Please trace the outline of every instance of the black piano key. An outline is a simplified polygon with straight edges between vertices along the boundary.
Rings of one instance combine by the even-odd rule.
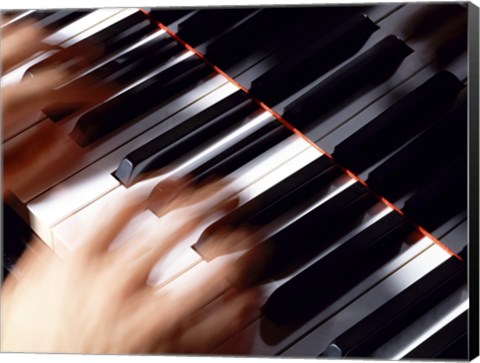
[[[274,103],[295,92],[333,67],[354,54],[378,27],[365,14],[357,14],[330,30],[325,35],[310,39],[308,36],[301,46],[291,50],[291,56],[285,61],[280,63],[253,81],[250,92],[256,97],[267,103]],[[296,39],[291,43],[296,44],[302,40]]]
[[[195,46],[222,32],[226,29],[242,19],[254,13],[258,9],[248,8],[236,8],[232,9],[206,9],[200,10],[179,24],[177,34],[180,38],[189,44]],[[202,32],[198,30],[202,28]]]
[[[273,197],[275,193],[265,193],[254,198],[233,212],[227,215],[207,228],[196,243],[192,247],[204,260],[209,261],[220,256],[243,248],[241,243],[233,245],[225,245],[221,239],[209,239],[213,234],[222,232],[226,226],[239,225],[250,230],[255,230],[269,224],[278,223],[278,218],[291,220],[292,216],[296,216],[310,206],[313,200],[317,200],[327,194],[329,189],[328,186],[332,182],[341,174],[341,170],[333,166],[331,166],[322,171],[307,183],[302,185],[292,184],[290,190],[281,195],[277,195],[277,199],[273,200],[270,204],[259,204],[260,202]]]
[[[226,69],[236,61],[240,60],[242,56],[244,56],[250,52],[269,35],[267,28],[271,26],[273,32],[280,27],[274,25],[278,17],[274,15],[272,11],[268,11],[265,9],[262,10],[242,24],[208,46],[205,55],[207,59],[221,68]]]
[[[341,14],[344,9],[326,8],[308,8],[278,8],[262,9],[244,22],[207,46],[205,54],[207,59],[221,68],[221,69],[226,70],[257,50],[267,51],[273,51],[275,47],[283,46],[287,40],[292,38],[309,21],[315,21],[320,26],[335,15]],[[345,12],[350,10],[347,6]]]
[[[393,249],[394,254],[398,250],[402,242],[402,238],[406,238],[407,233],[413,233],[413,227],[406,225],[406,218],[397,213],[390,213],[366,228],[323,257],[275,290],[262,308],[264,315],[276,324],[283,324],[304,317],[310,313],[321,311],[358,282],[369,275],[373,269],[377,268],[391,255],[386,250]]]
[[[173,57],[179,54],[186,49],[174,40],[169,35],[165,33],[124,54],[120,55],[111,61],[103,65],[97,69],[91,72],[91,76],[104,81],[113,82],[119,86],[126,86],[135,79],[152,71],[157,67]]]
[[[465,138],[467,134],[467,120],[466,103],[457,108],[420,136],[373,170],[369,175],[367,182],[371,189],[393,202],[402,196],[417,189],[432,176],[437,174],[442,169],[448,167],[465,152]],[[445,152],[445,145],[448,145],[448,152]]]
[[[119,32],[112,36],[110,36],[106,42],[107,45],[104,51],[108,54],[116,50],[129,45],[140,39],[150,33],[158,27],[149,20],[145,18],[146,19],[141,20],[141,16],[139,14],[140,22],[133,24],[128,28],[123,31]]]
[[[210,252],[216,249],[211,246],[213,240],[211,236],[219,232],[223,227],[235,228],[240,226],[248,220],[260,215],[263,210],[270,209],[281,213],[282,209],[278,204],[290,206],[304,198],[300,195],[304,194],[307,197],[312,194],[311,189],[321,189],[326,174],[330,176],[333,165],[333,161],[326,157],[320,157],[305,166],[293,174],[267,190],[255,197],[209,226],[202,234],[199,239],[192,247],[207,261],[208,261],[218,256]],[[326,183],[330,181],[330,177],[327,177]]]
[[[443,223],[453,217],[459,212],[467,210],[467,160],[466,153],[453,164],[447,168],[432,176],[431,180],[414,193],[412,197],[407,200],[402,210],[410,218],[416,223],[431,232]]]
[[[73,52],[77,49],[80,51],[92,44],[96,44],[101,46],[105,54],[107,55],[138,40],[142,36],[155,29],[155,25],[149,21],[146,15],[142,11],[137,11],[114,23],[65,49],[63,52]],[[57,54],[62,57],[62,51]]]
[[[403,359],[420,359],[459,360],[468,360],[468,310],[462,313],[439,330],[402,358]]]
[[[126,186],[130,186],[144,173],[164,167],[186,152],[194,148],[205,141],[209,137],[228,127],[233,119],[240,120],[252,112],[256,107],[244,92],[238,91],[223,100],[200,112],[183,123],[169,131],[157,137],[146,144],[133,151],[122,160],[113,175]]]
[[[303,127],[320,115],[330,110],[338,104],[359,90],[367,86],[371,86],[389,76],[412,51],[403,41],[392,35],[390,35],[339,69],[330,76],[321,82],[295,101],[285,107],[283,117],[292,124],[297,127]]]
[[[71,134],[72,137],[80,146],[85,147],[123,126],[137,117],[160,105],[180,92],[190,87],[211,73],[211,68],[201,60],[197,58],[192,58],[184,61],[180,62],[127,91],[97,107],[80,117],[75,126]]]
[[[141,11],[137,11],[115,23],[106,27],[95,33],[63,49],[42,61],[36,64],[27,71],[28,73],[35,74],[36,70],[60,63],[68,62],[70,70],[77,71],[83,67],[72,61],[72,57],[81,57],[85,51],[93,47],[100,47],[104,52],[93,52],[98,54],[89,56],[89,61],[92,62],[96,59],[90,59],[91,57],[98,59],[117,50],[131,42],[138,40],[138,36],[145,35],[149,31],[154,29],[154,25],[149,23],[145,14]],[[146,24],[142,28],[139,34],[131,33],[132,28],[136,29],[137,24]],[[125,38],[121,33],[126,33]]]
[[[150,15],[153,19],[161,23],[166,26],[167,26],[188,15],[193,13],[193,10],[189,9],[159,9],[157,10],[151,10]]]
[[[437,74],[363,127],[336,146],[333,155],[334,159],[353,172],[358,173],[390,153],[438,120],[449,108],[464,85],[450,72],[445,71]]]
[[[445,297],[466,282],[466,272],[465,263],[460,261],[457,257],[453,256],[379,308],[374,311],[358,323],[338,337],[324,352],[323,356],[337,357],[341,356],[366,357],[378,347],[404,328],[429,309],[433,305]],[[461,254],[462,258],[466,258],[466,247]]]
[[[3,258],[2,262],[3,268],[3,278],[5,278],[25,249],[33,234],[28,222],[25,222],[5,201],[3,204],[3,219],[2,252]]]
[[[216,153],[215,156],[195,169],[190,173],[193,177],[193,183],[199,183],[211,177],[225,176],[274,146],[291,135],[291,131],[275,120],[269,123],[255,132],[242,139],[236,144],[223,152]]]
[[[178,43],[165,33],[165,34],[142,45],[124,54],[120,55],[111,61],[105,64],[63,87],[61,89],[68,91],[81,87],[86,78],[95,80],[95,87],[100,87],[104,85],[110,86],[115,85],[115,88],[126,87],[132,82],[149,73],[159,66],[185,50],[183,46]],[[62,107],[55,105],[41,110],[54,122],[58,122],[84,107],[86,105],[79,104],[66,107]]]
[[[345,232],[345,226],[355,221],[359,216],[376,202],[376,198],[360,183],[356,183],[345,190],[310,211],[276,233],[267,240],[259,244],[243,255],[237,262],[240,272],[231,282],[235,287],[250,286],[272,278],[287,271],[293,266],[305,263],[316,256],[319,252],[335,240],[328,235],[337,235]]]

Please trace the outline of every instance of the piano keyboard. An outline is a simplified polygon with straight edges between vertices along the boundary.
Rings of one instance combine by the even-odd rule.
[[[132,193],[148,193],[165,178],[191,175],[197,182],[219,174],[229,180],[227,187],[237,191],[242,203],[234,211],[206,222],[158,263],[148,279],[160,289],[174,289],[177,284],[192,283],[212,265],[228,259],[242,267],[246,279],[227,278],[232,286],[261,285],[265,293],[261,311],[210,353],[225,355],[312,357],[441,358],[467,359],[468,355],[467,336],[468,288],[466,271],[467,265],[467,13],[473,9],[471,4],[386,3],[378,5],[275,8],[189,9],[174,10],[126,9],[28,11],[7,13],[5,28],[26,19],[37,22],[49,31],[46,42],[59,46],[55,50],[39,54],[3,78],[14,83],[29,72],[89,44],[102,44],[104,52],[92,55],[90,68],[82,70],[65,89],[91,76],[100,84],[114,84],[109,94],[96,106],[77,105],[60,111],[46,108],[23,128],[6,135],[6,152],[34,133],[54,129],[69,136],[71,165],[52,173],[34,185],[13,187],[12,208],[27,221],[32,231],[60,255],[80,244],[82,232],[99,212]],[[209,237],[223,225],[249,227],[262,241],[254,247],[213,245]],[[163,221],[152,211],[145,211],[143,219]],[[74,70],[74,61],[62,66]]]

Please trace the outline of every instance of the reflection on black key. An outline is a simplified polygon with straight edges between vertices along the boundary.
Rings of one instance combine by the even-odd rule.
[[[369,275],[375,268],[384,263],[386,258],[391,256],[391,252],[386,256],[389,249],[396,253],[407,233],[413,233],[413,228],[406,225],[406,218],[397,213],[392,212],[366,228],[342,244],[337,248],[316,262],[274,291],[263,307],[264,315],[277,324],[282,324],[307,315],[313,310],[317,313],[333,302],[362,279]]]
[[[311,210],[272,236],[266,241],[258,245],[243,255],[237,263],[241,272],[232,283],[239,286],[256,284],[270,278],[283,274],[293,266],[305,263],[334,241],[329,238],[329,234],[335,235],[345,233],[345,226],[352,222],[376,202],[376,198],[368,192],[367,188],[359,183],[355,183],[347,189]]]
[[[179,54],[186,49],[167,34],[163,34],[141,45],[136,48],[117,57],[91,73],[91,76],[100,79],[105,82],[113,82],[117,85],[122,86],[126,86],[131,82],[150,72],[175,56]]]
[[[325,181],[325,175],[330,175],[333,165],[333,161],[326,157],[320,157],[305,166],[293,174],[236,209],[208,227],[202,234],[199,239],[192,247],[207,261],[217,256],[210,251],[217,250],[211,246],[214,240],[209,237],[223,229],[221,228],[235,228],[245,224],[250,218],[250,223],[261,216],[263,211],[268,209],[281,214],[285,206],[289,207],[312,195],[313,190],[319,190],[326,183],[330,182],[330,176]],[[262,218],[264,223],[266,218]],[[273,215],[270,211],[269,215]]]
[[[147,112],[156,106],[160,106],[164,102],[172,98],[178,93],[192,86],[206,76],[211,73],[211,68],[198,58],[191,58],[178,63],[155,76],[99,106],[80,117],[71,134],[72,137],[80,146],[85,147],[114,131],[120,128],[135,118]]]
[[[186,152],[205,142],[208,138],[230,126],[233,120],[240,121],[256,108],[253,102],[249,100],[248,96],[242,91],[238,91],[223,100],[206,109],[182,123],[178,126],[154,139],[137,149],[133,151],[123,159],[114,174],[125,186],[131,186],[143,173],[164,167]]]
[[[274,103],[295,92],[333,67],[354,54],[378,27],[365,14],[357,14],[329,31],[324,36],[320,36],[313,39],[309,39],[301,44],[301,48],[292,49],[289,57],[252,82],[251,94],[267,103]],[[294,44],[300,43],[302,39],[294,39]]]
[[[344,356],[359,357],[366,357],[378,347],[411,323],[435,304],[466,282],[466,272],[465,263],[453,256],[373,312],[340,336],[324,351],[323,356],[336,357]],[[466,261],[466,249],[465,247],[460,256]]]
[[[431,177],[435,175],[442,169],[448,167],[465,152],[465,140],[467,133],[467,119],[466,102],[457,108],[431,128],[425,132],[375,169],[369,175],[367,182],[371,189],[393,202],[407,193],[419,187]],[[448,145],[448,152],[445,152],[445,145]]]
[[[452,73],[444,71],[436,75],[378,116],[337,146],[333,154],[334,159],[353,172],[358,173],[390,153],[438,120],[449,108],[464,85]]]
[[[105,53],[108,54],[114,51],[130,45],[139,40],[144,36],[148,34],[158,28],[150,20],[146,19],[142,20],[140,15],[138,15],[140,22],[132,24],[130,27],[111,36],[105,41],[106,45],[105,49]]]
[[[286,138],[291,135],[291,131],[281,124],[276,120],[270,122],[266,125],[253,133],[248,134],[248,136],[242,138],[239,142],[220,153],[216,153],[215,156],[195,169],[191,173],[194,183],[199,183],[209,178],[214,177],[225,176],[274,146]]]
[[[359,90],[367,86],[371,86],[389,76],[398,66],[412,51],[406,44],[395,36],[392,35],[387,37],[366,51],[338,70],[322,82],[317,85],[297,100],[286,106],[283,115],[285,119],[297,127],[301,127],[306,125],[322,114],[330,110],[338,104]]]
[[[408,360],[421,359],[458,360],[468,360],[468,310],[466,310],[439,330],[402,358]]]

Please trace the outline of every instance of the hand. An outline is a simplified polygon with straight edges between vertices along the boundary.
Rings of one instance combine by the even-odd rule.
[[[46,67],[38,70],[33,77],[25,77],[20,83],[7,85],[2,82],[1,99],[2,103],[3,141],[29,126],[25,123],[47,106],[56,105],[67,105],[73,103],[93,104],[102,98],[106,92],[103,88],[93,87],[91,81],[76,82],[77,87],[58,88],[72,79],[72,74],[57,67]],[[5,149],[4,160],[4,198],[11,185],[30,184],[50,171],[54,168],[62,169],[65,159],[72,147],[72,140],[58,127],[52,123],[48,127],[32,132],[12,147]],[[52,50],[42,40],[46,34],[44,30],[37,28],[32,23],[25,23],[4,29],[1,40],[1,59],[3,71],[7,73],[14,68],[40,51]]]
[[[209,305],[219,293],[228,288],[225,277],[236,271],[235,266],[226,264],[217,266],[208,279],[200,279],[182,291],[169,292],[165,288],[158,290],[145,283],[153,266],[175,244],[190,233],[215,212],[231,210],[239,201],[225,196],[211,198],[220,190],[218,182],[196,190],[173,183],[146,200],[130,197],[109,207],[95,226],[85,232],[85,241],[71,254],[62,260],[40,243],[36,243],[22,256],[13,273],[7,277],[2,293],[2,327],[1,344],[2,351],[30,352],[105,353],[123,354],[156,352],[189,353],[207,353],[216,347],[225,337],[241,328],[257,312],[257,291],[238,292],[232,289]],[[141,213],[152,213],[146,208],[153,208],[156,215],[165,216],[175,212],[174,222],[166,231],[156,223],[137,225],[131,220]],[[237,237],[237,231],[223,237],[227,244]],[[128,223],[131,232],[126,233]]]

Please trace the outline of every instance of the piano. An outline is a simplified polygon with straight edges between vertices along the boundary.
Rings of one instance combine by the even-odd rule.
[[[64,10],[29,10],[5,12],[4,28],[26,19],[37,22],[49,31],[46,42],[59,46],[54,50],[38,54],[6,77],[14,82],[65,52],[89,44],[102,44],[104,49],[77,78],[92,77],[100,84],[115,84],[110,94],[96,105],[43,110],[22,128],[5,135],[4,151],[42,130],[57,129],[66,134],[73,145],[68,165],[33,185],[13,187],[13,196],[4,207],[4,224],[17,226],[14,233],[4,235],[4,271],[8,274],[33,233],[60,255],[75,248],[81,238],[81,231],[110,201],[132,192],[141,180],[152,188],[167,177],[190,175],[198,182],[213,176],[226,177],[240,196],[241,203],[234,211],[210,221],[172,250],[153,270],[149,279],[160,288],[171,288],[209,270],[209,265],[225,258],[241,265],[247,279],[228,281],[233,286],[260,285],[265,293],[260,311],[212,351],[212,355],[403,359],[472,359],[478,355],[478,224],[478,201],[468,201],[468,185],[473,192],[478,185],[468,183],[468,120],[478,123],[478,104],[468,74],[478,74],[478,44],[468,43],[469,29],[478,29],[478,8],[471,3],[386,3],[357,5],[268,7]],[[223,225],[246,227],[263,238],[252,248],[212,245],[210,237]],[[76,80],[61,87],[74,87]],[[157,218],[152,211],[147,218]]]

